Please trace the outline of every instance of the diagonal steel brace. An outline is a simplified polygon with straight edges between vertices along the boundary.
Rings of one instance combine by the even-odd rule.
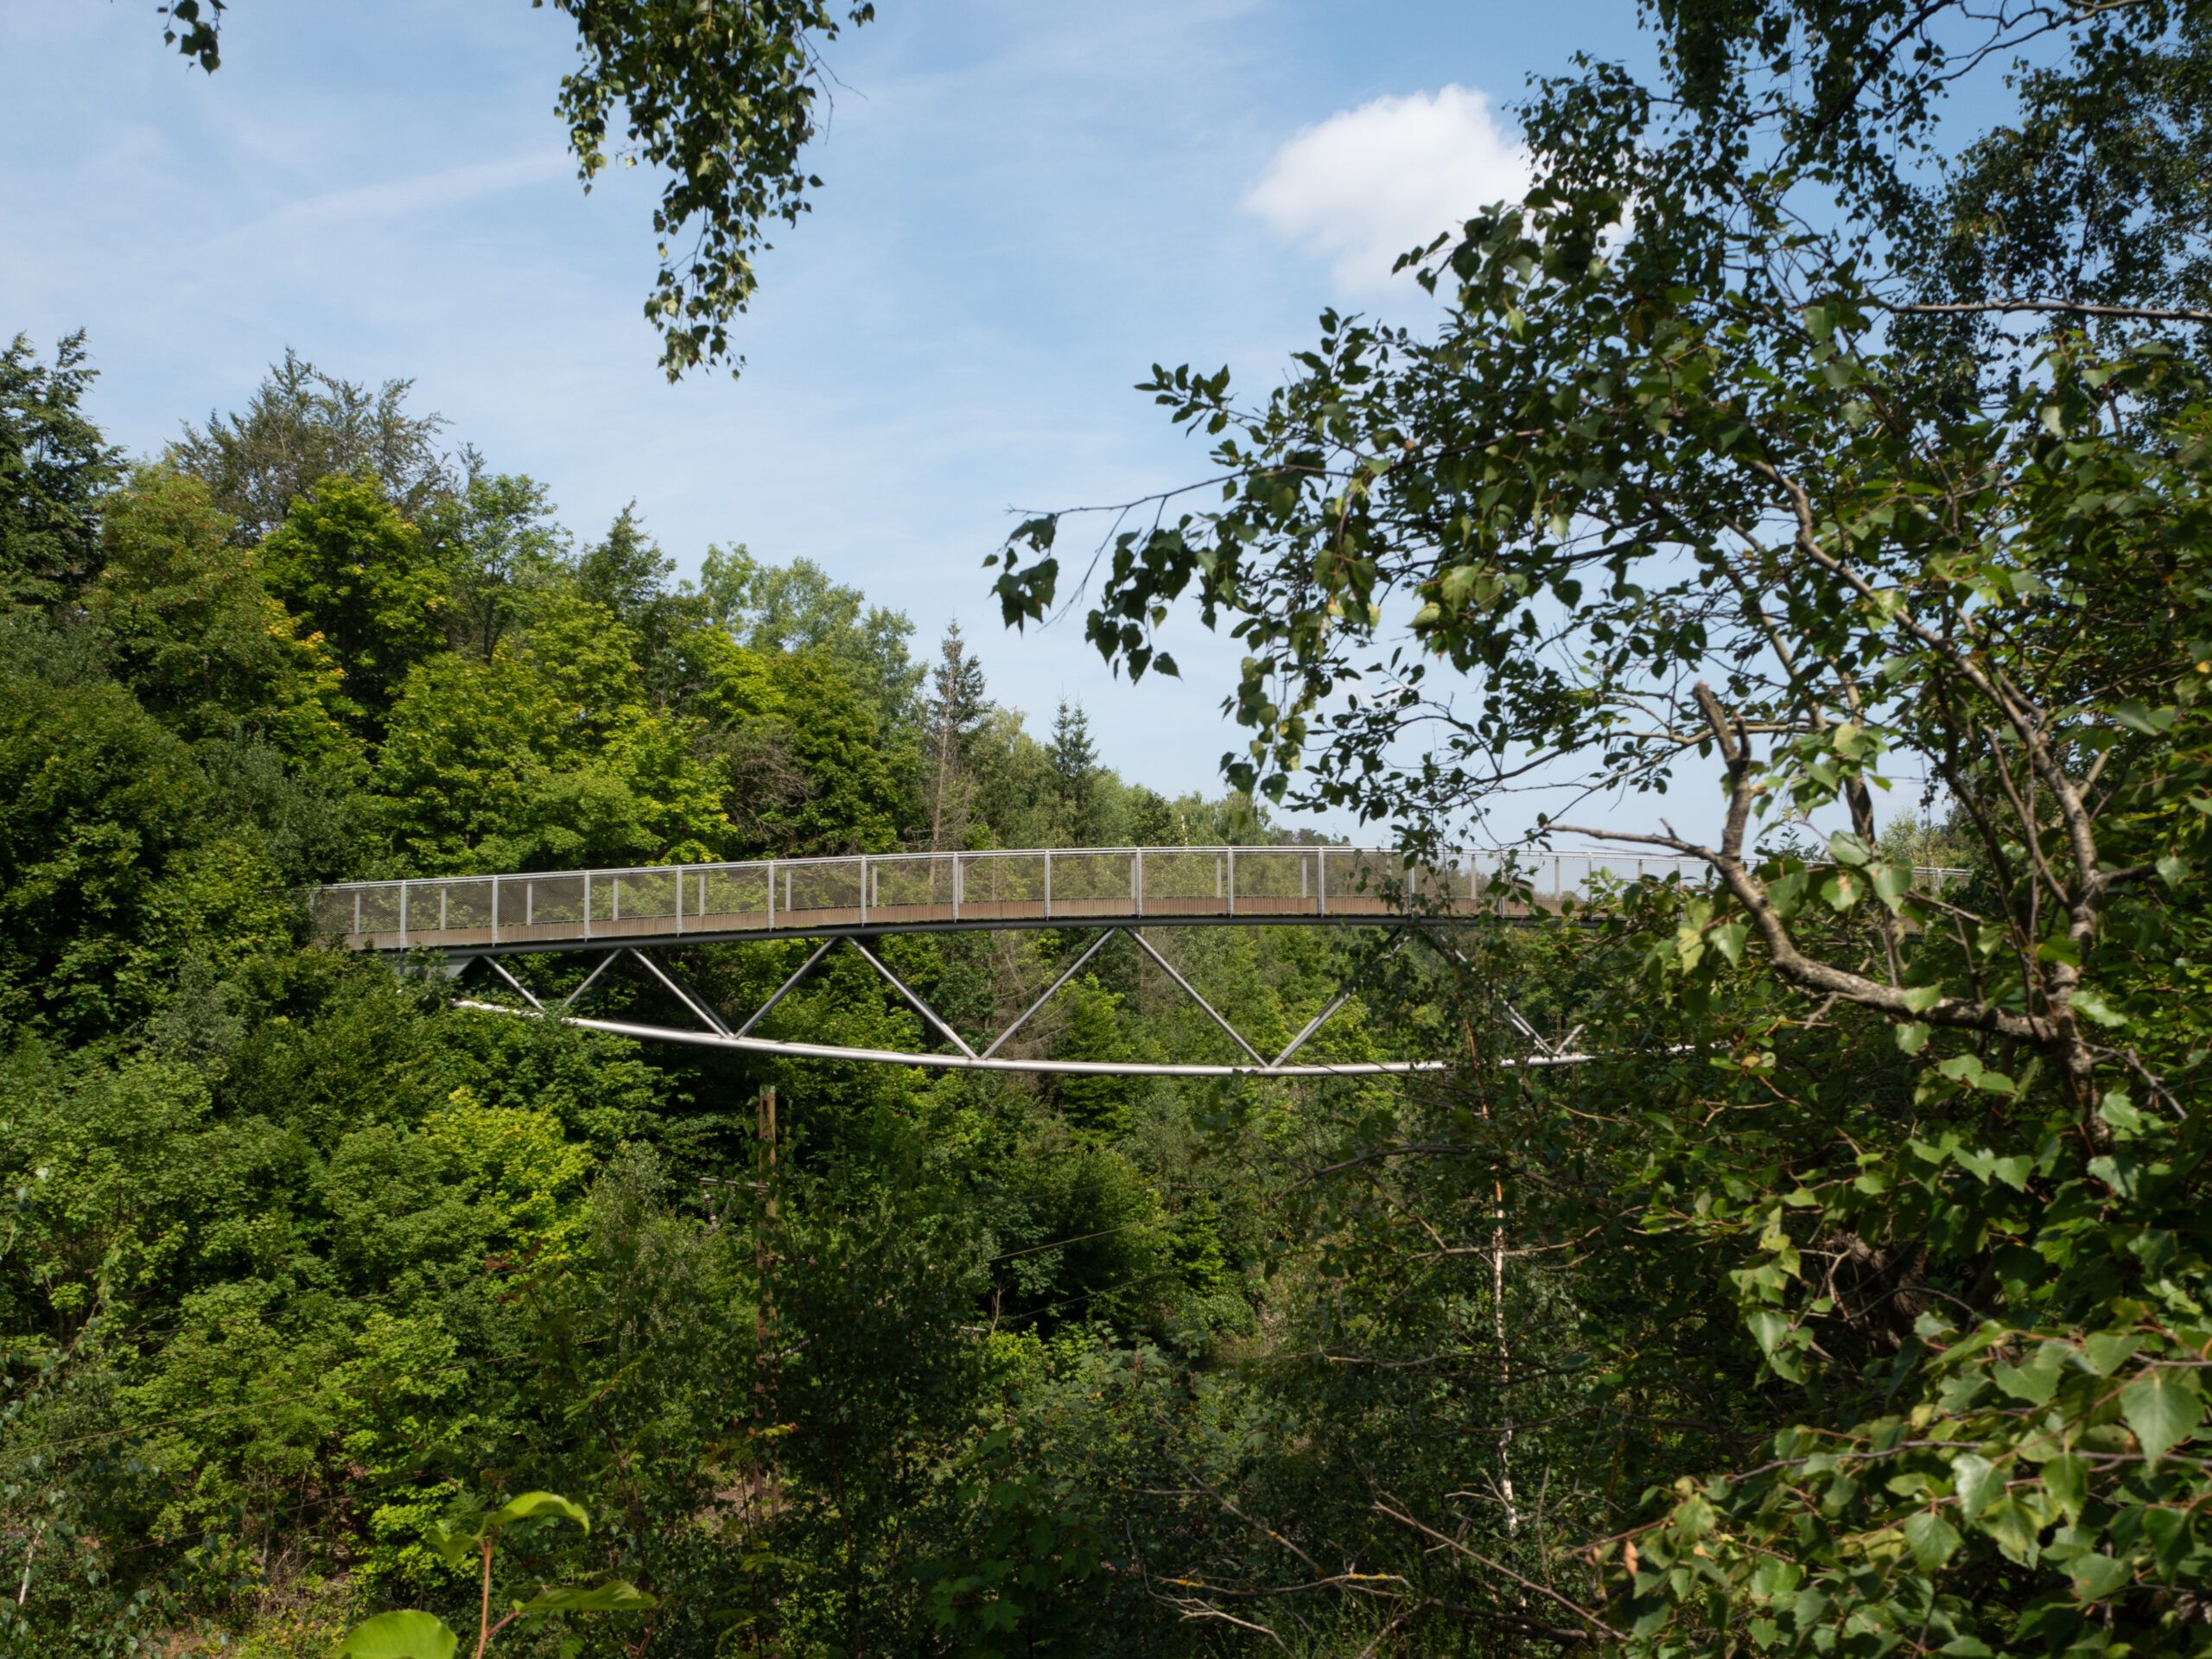
[[[561,1006],[564,1010],[573,1007],[620,953],[617,951],[609,951],[593,969],[589,974],[563,1001]]]
[[[545,1011],[538,998],[520,983],[497,957],[485,956],[482,959],[533,1007],[542,1014]]]
[[[633,948],[627,952],[647,969],[665,988],[711,1031],[724,1036],[732,1034],[721,1019],[703,1000],[694,995],[644,953]]]
[[[1203,998],[1183,976],[1150,943],[1141,931],[1131,931],[1128,935],[1204,1011],[1259,1065],[1264,1068],[1268,1064],[1240,1033]]]
[[[1290,1060],[1317,1032],[1355,995],[1365,976],[1370,970],[1402,949],[1408,938],[1406,930],[1397,930],[1390,946],[1380,955],[1360,967],[1338,993],[1297,1034],[1271,1064],[1278,1068]]]
[[[981,1058],[989,1058],[1058,993],[1107,941],[1123,930],[1116,926],[1104,930],[1049,987],[982,1051]]]
[[[742,1039],[793,989],[803,981],[838,941],[833,937],[823,941],[801,965],[733,1034]]]
[[[930,1022],[933,1024],[969,1059],[980,1058],[953,1027],[918,995],[904,983],[859,937],[850,937],[849,941],[860,954]]]

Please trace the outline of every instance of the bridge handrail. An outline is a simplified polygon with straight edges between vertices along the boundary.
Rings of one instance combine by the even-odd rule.
[[[324,926],[372,948],[409,948],[411,944],[501,944],[588,939],[632,931],[641,923],[669,921],[663,932],[779,932],[817,925],[827,914],[861,926],[944,910],[917,924],[976,922],[1020,912],[1030,922],[1120,914],[1143,919],[1150,899],[1162,920],[1209,915],[1330,918],[1376,908],[1373,890],[1400,880],[1459,905],[1499,896],[1496,883],[1510,871],[1554,903],[1601,875],[1635,880],[1650,874],[1710,876],[1709,866],[1692,856],[1599,849],[1459,849],[1435,861],[1408,860],[1398,848],[1298,844],[959,849],[451,875],[326,884],[299,894]],[[981,899],[972,897],[969,872],[1020,859],[1033,862],[1039,892],[1006,893],[993,881]],[[1213,861],[1212,893],[1149,888],[1146,860],[1185,874]],[[1297,867],[1297,894],[1260,892],[1239,876],[1243,868]],[[1056,918],[1053,871],[1098,873],[1103,864],[1110,876],[1097,892],[1060,892]],[[838,896],[824,904],[817,892],[798,903],[800,876],[841,874]],[[922,906],[898,897],[899,880],[927,874],[929,898]],[[759,887],[758,903],[730,909],[731,883]],[[1965,871],[1932,866],[1916,874],[1940,887]],[[634,892],[624,918],[625,883],[652,882],[659,893]],[[713,883],[721,883],[725,908],[709,906]],[[435,899],[436,918],[415,913],[423,899]],[[891,904],[883,901],[885,872],[894,874]],[[458,895],[467,913],[456,925],[450,902]],[[549,898],[548,920],[537,918],[538,895]],[[504,913],[518,891],[523,914]],[[1114,861],[1127,861],[1126,872],[1112,874]]]

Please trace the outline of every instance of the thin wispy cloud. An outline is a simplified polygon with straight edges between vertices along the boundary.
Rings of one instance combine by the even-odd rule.
[[[353,230],[385,226],[507,194],[512,191],[573,178],[575,164],[565,152],[550,148],[495,161],[467,163],[315,194],[292,202],[239,229],[238,235],[251,238],[340,226]]]
[[[1516,136],[1499,123],[1484,92],[1452,84],[1434,92],[1377,98],[1302,130],[1281,146],[1242,200],[1244,210],[1262,219],[1281,239],[1331,262],[1332,282],[1346,293],[1370,292],[1388,283],[1396,257],[1497,201],[1520,197],[1529,186],[1529,156]]]

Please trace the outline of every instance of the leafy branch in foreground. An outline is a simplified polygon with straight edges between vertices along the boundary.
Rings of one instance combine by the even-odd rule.
[[[2205,222],[2187,190],[2083,197],[2084,170],[1986,138],[2021,164],[1921,183],[1897,158],[1936,149],[1943,88],[2035,34],[2060,64],[2021,94],[2036,117],[2135,86],[2158,145],[2202,143],[2209,20],[2201,5],[2065,10],[1757,1],[1740,8],[1659,8],[1666,86],[1649,92],[1605,65],[1540,89],[1525,112],[1538,183],[1404,262],[1447,308],[1428,332],[1329,315],[1286,385],[1246,402],[1221,372],[1157,369],[1144,389],[1213,446],[1207,512],[1164,493],[1101,537],[1086,631],[1109,660],[1141,674],[1170,607],[1189,601],[1247,653],[1229,709],[1251,736],[1224,773],[1271,797],[1393,822],[1414,853],[1480,827],[1503,797],[1544,790],[1536,829],[1700,858],[1708,887],[1629,895],[1650,991],[1685,1027],[1667,1040],[1611,1032],[1641,1058],[1546,1082],[1544,1109],[1637,1125],[1610,1165],[1573,1135],[1548,1160],[1504,1146],[1518,1231],[1562,1238],[1594,1227],[1726,1286],[1764,1372],[1642,1497],[1637,1515],[1543,1568],[1605,1572],[1586,1610],[1648,1653],[2191,1652],[2205,1647],[2202,1368],[2212,1349],[2212,1239],[2204,1220],[2201,1026],[2177,1007],[2202,974],[2212,824],[2212,397],[2198,334]],[[1058,600],[1065,514],[1026,522],[993,563],[1007,620],[1042,620]],[[1915,780],[1963,867],[1924,874],[1884,849],[1883,794]],[[1655,1269],[1588,1259],[1571,1299],[1633,1318],[1608,1285]],[[1719,787],[1679,830],[1667,794],[1696,777]],[[2130,136],[2090,122],[2082,140],[2113,165]],[[1563,1173],[1595,1161],[1614,1190],[1579,1192]],[[1666,1387],[1719,1362],[1683,1354]]]
[[[425,1542],[448,1567],[459,1571],[475,1566],[480,1573],[479,1624],[474,1655],[482,1659],[495,1637],[512,1624],[531,1630],[559,1613],[641,1612],[655,1605],[654,1599],[626,1581],[610,1579],[589,1585],[542,1586],[531,1598],[512,1599],[505,1611],[494,1618],[493,1561],[496,1545],[505,1533],[535,1523],[572,1522],[588,1535],[591,1528],[587,1512],[573,1501],[547,1491],[525,1492],[474,1522],[437,1521],[425,1534]],[[461,1637],[437,1615],[417,1610],[398,1610],[375,1616],[353,1629],[338,1649],[338,1659],[453,1659]]]
[[[610,163],[610,132],[621,128],[614,152],[626,166],[641,162],[666,175],[653,218],[658,268],[643,313],[662,338],[661,365],[671,382],[699,365],[743,364],[730,350],[729,326],[747,307],[758,283],[754,267],[771,219],[795,225],[821,180],[802,168],[802,152],[817,131],[817,105],[827,86],[819,46],[874,18],[873,0],[764,0],[740,6],[674,4],[666,0],[531,0],[567,16],[576,28],[580,66],[562,79],[556,105],[587,192]],[[157,8],[165,19],[164,41],[212,74],[219,67],[226,0],[175,0]]]

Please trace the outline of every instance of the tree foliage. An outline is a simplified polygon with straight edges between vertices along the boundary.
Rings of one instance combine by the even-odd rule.
[[[1714,1437],[1687,1430],[1638,1503],[1598,1507],[1532,1558],[1507,1497],[1501,1536],[1578,1638],[1657,1653],[2195,1651],[2194,1463],[2206,1255],[2195,1112],[2202,1047],[2152,1015],[2199,946],[2207,853],[2208,402],[2193,291],[2205,226],[2183,154],[2201,147],[2201,8],[2007,11],[1775,3],[1659,10],[1663,85],[1648,91],[1605,65],[1538,89],[1526,111],[1536,185],[1405,259],[1446,310],[1427,334],[1329,314],[1288,385],[1248,404],[1222,372],[1157,370],[1149,387],[1178,423],[1213,436],[1217,505],[1112,540],[1087,629],[1107,658],[1144,673],[1164,605],[1185,598],[1249,652],[1230,710],[1253,734],[1231,780],[1398,823],[1413,849],[1434,849],[1509,793],[1552,788],[1541,829],[1700,859],[1713,881],[1651,910],[1646,972],[1681,1021],[1649,1039],[1639,1147],[1605,1200],[1481,1134],[1522,1234],[1553,1244],[1626,1225],[1729,1287],[1768,1382],[1738,1370]],[[1946,89],[2031,41],[2045,56],[2022,80],[2024,122],[1969,141],[1943,174]],[[1884,855],[1881,793],[1919,771],[1967,868],[1919,870]],[[1051,517],[1021,527],[998,578],[1009,619],[1042,616],[1058,575]],[[1479,1570],[1467,1510],[1389,1512]],[[1601,1071],[1546,1093],[1604,1123],[1627,1079]],[[1619,1270],[1596,1264],[1564,1287],[1577,1304],[1622,1308]],[[1632,828],[1585,806],[1622,793],[1649,819]],[[1713,806],[1660,802],[1695,777],[1720,785]],[[1570,1547],[1606,1570],[1564,1591]],[[1556,1155],[1605,1163],[1599,1131]]]
[[[49,365],[37,362],[28,336],[18,334],[0,357],[0,602],[55,604],[72,601],[98,569],[97,501],[119,478],[119,453],[105,442],[81,406],[92,378],[81,332],[61,340]]]

